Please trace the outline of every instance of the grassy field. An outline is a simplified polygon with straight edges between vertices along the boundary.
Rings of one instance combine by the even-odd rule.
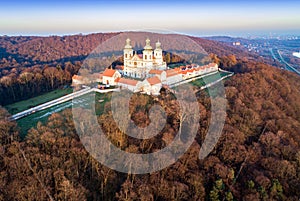
[[[28,130],[33,127],[36,127],[37,123],[40,122],[44,123],[47,122],[48,117],[53,113],[58,113],[68,108],[72,108],[73,104],[72,100],[71,100],[52,107],[44,110],[39,111],[17,120],[18,125],[20,128],[21,133],[21,137],[24,138],[26,135]],[[101,93],[96,93],[95,96],[95,103],[96,115],[100,115],[104,112],[105,108],[105,103],[109,101],[111,97],[111,93],[99,94]],[[85,107],[89,108],[88,104],[90,100],[91,93],[75,98],[75,102],[79,101],[78,102],[79,106],[83,108]]]
[[[223,77],[228,75],[230,73],[220,72],[209,76],[203,77],[205,78],[201,78],[191,82],[192,85],[199,87],[201,87],[207,84],[215,81]]]
[[[65,89],[58,89],[39,96],[22,101],[11,104],[4,107],[8,110],[8,112],[11,114],[15,114],[38,105],[55,99],[65,95],[69,94],[73,92],[73,89],[71,88],[67,88]]]

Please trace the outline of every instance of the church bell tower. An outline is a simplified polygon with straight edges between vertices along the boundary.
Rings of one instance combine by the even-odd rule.
[[[153,63],[153,52],[152,48],[150,44],[150,40],[148,37],[146,40],[146,46],[144,47],[143,54],[143,61],[145,66],[148,67],[152,67]]]
[[[159,65],[162,65],[163,63],[163,57],[162,53],[161,44],[158,40],[156,43],[156,49],[154,51],[155,62]]]
[[[127,38],[125,47],[124,48],[124,52],[123,50],[124,54],[124,65],[125,65],[129,64],[127,63],[133,55],[133,50],[131,44],[130,45],[131,40],[128,38]]]

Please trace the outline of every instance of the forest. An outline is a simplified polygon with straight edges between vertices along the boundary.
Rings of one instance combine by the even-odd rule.
[[[86,150],[82,144],[76,132],[71,110],[67,109],[60,113],[55,113],[51,115],[46,123],[39,122],[36,127],[29,130],[24,140],[19,139],[19,129],[16,122],[9,121],[9,115],[5,109],[1,107],[0,116],[0,200],[150,200],[225,200],[229,201],[238,200],[299,200],[300,196],[300,87],[299,76],[289,72],[270,66],[267,61],[262,61],[247,53],[236,51],[221,44],[203,39],[195,39],[209,52],[212,59],[223,69],[235,72],[234,76],[224,82],[227,100],[227,115],[222,135],[212,152],[203,161],[198,158],[199,152],[210,124],[210,99],[206,91],[202,91],[196,94],[199,106],[200,124],[195,141],[186,153],[174,164],[160,171],[143,175],[125,174],[110,169],[96,161]],[[169,144],[174,138],[174,132],[179,129],[180,119],[176,113],[178,106],[170,91],[164,89],[157,99],[141,94],[135,94],[131,99],[130,111],[132,120],[137,124],[142,126],[148,123],[147,113],[150,105],[157,103],[164,107],[168,117],[167,124],[159,135],[147,140],[138,141],[128,136],[118,129],[113,119],[110,104],[106,103],[104,112],[97,117],[102,129],[113,144],[126,151],[136,153],[144,153],[153,152]],[[36,72],[46,76],[44,81],[50,90],[67,83],[69,79],[62,79],[61,83],[56,75],[51,86],[51,76],[45,73],[43,69],[37,67]],[[63,71],[67,74],[72,75],[71,69],[61,65],[48,67],[55,72]],[[33,90],[33,83],[29,82],[18,90]],[[16,72],[16,77],[20,76],[28,68],[23,66],[23,70]],[[13,69],[3,68],[8,71],[2,78],[6,76],[10,77]],[[82,108],[81,114],[84,120],[85,112]]]

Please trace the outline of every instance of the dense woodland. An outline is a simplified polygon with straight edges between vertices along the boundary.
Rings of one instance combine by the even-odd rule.
[[[176,163],[165,169],[150,174],[140,175],[125,174],[114,171],[100,164],[87,153],[75,131],[72,112],[68,109],[60,113],[52,114],[45,124],[39,123],[36,128],[30,129],[24,141],[19,139],[17,123],[8,120],[9,115],[2,107],[0,113],[0,200],[228,200],[299,200],[300,196],[300,87],[299,76],[292,73],[275,68],[259,61],[255,61],[255,57],[249,56],[245,53],[238,53],[233,56],[233,51],[228,47],[229,55],[225,54],[226,46],[217,47],[216,52],[209,51],[213,60],[223,68],[237,73],[225,82],[228,103],[227,108],[227,116],[222,135],[212,153],[202,161],[197,158],[209,125],[210,109],[210,99],[205,90],[197,94],[200,112],[200,126],[194,143],[190,148]],[[147,113],[150,105],[157,102],[164,107],[168,117],[167,124],[160,134],[148,140],[137,141],[127,136],[119,130],[113,120],[110,108],[110,103],[106,103],[104,112],[98,118],[99,123],[107,136],[112,142],[128,152],[141,153],[152,152],[165,146],[173,139],[181,119],[175,114],[178,106],[171,93],[166,90],[156,100],[152,97],[139,94],[134,95],[131,100],[130,111],[135,122],[142,126],[148,122]],[[85,111],[83,109],[81,113],[84,120]],[[203,39],[199,39],[198,43],[205,43]],[[205,41],[210,45],[215,42]],[[54,68],[58,71],[67,69]]]

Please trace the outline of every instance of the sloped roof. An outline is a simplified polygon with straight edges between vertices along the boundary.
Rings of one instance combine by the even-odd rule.
[[[164,71],[160,70],[157,70],[153,69],[149,71],[149,74],[160,74]]]
[[[120,82],[118,81],[122,78],[118,77],[115,79],[115,82]]]
[[[176,68],[173,69],[178,73],[182,70],[181,68],[178,67]]]
[[[131,79],[123,78],[121,78],[117,81],[120,83],[133,86],[136,86],[139,81]]]
[[[161,83],[161,80],[156,76],[152,77],[151,77],[147,79],[148,83],[151,85],[153,85]]]
[[[75,80],[82,80],[84,78],[82,76],[78,75],[73,75],[72,79]]]
[[[179,74],[175,71],[177,70],[171,69],[167,69],[169,70],[166,70],[167,77],[170,77],[178,75]]]
[[[116,72],[116,70],[112,69],[107,69],[103,72],[103,76],[109,77],[113,77],[113,76]]]

